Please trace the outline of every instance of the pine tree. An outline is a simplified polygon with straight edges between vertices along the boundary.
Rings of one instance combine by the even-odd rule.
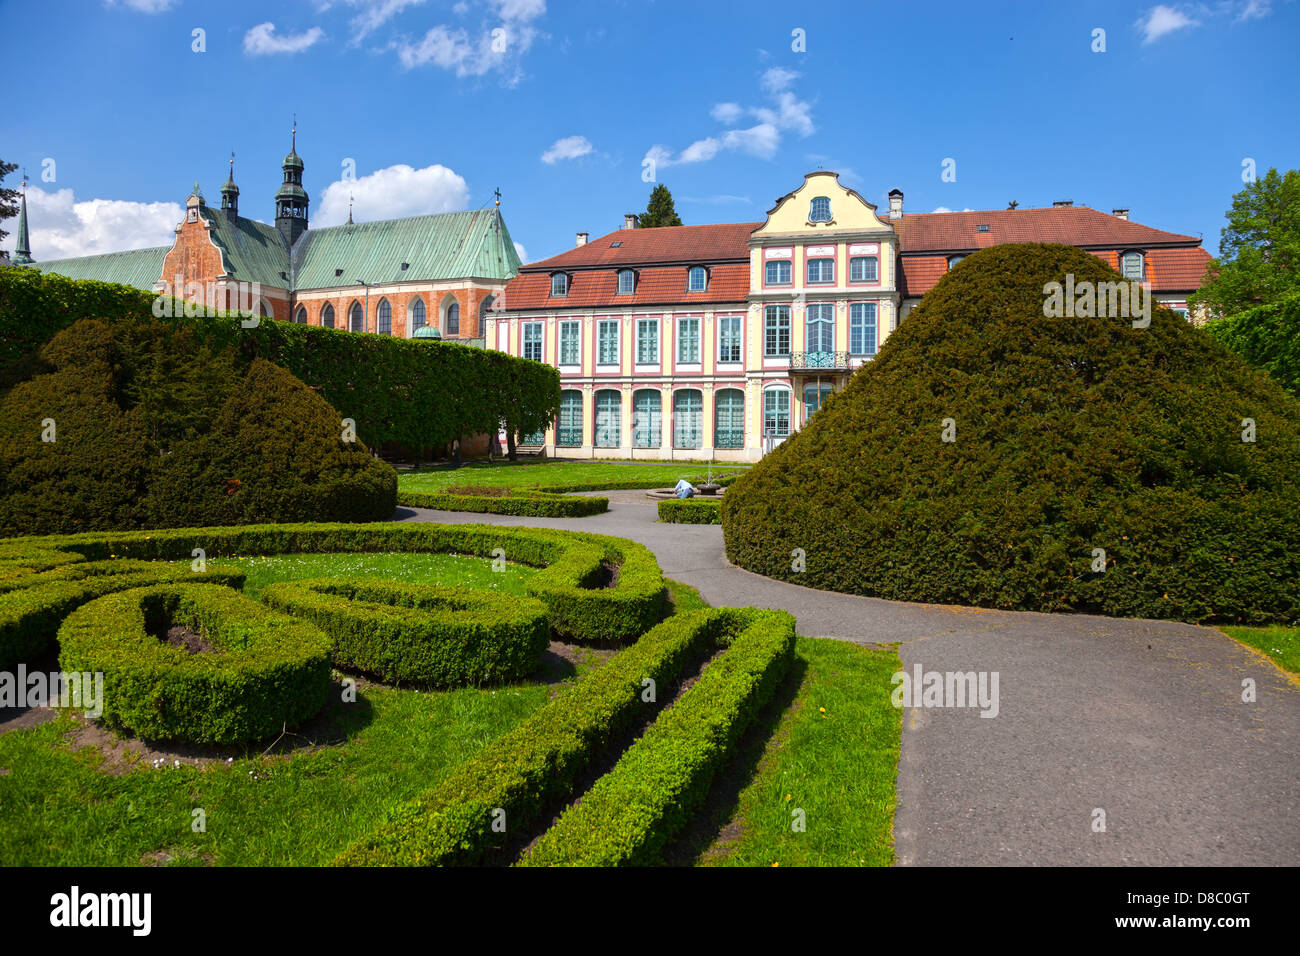
[[[639,227],[648,228],[666,226],[679,226],[683,224],[675,209],[671,193],[665,185],[659,184],[654,187],[651,193],[646,211],[639,218]]]

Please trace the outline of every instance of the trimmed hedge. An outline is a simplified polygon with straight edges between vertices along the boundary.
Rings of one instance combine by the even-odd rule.
[[[567,497],[563,495],[519,490],[500,495],[467,495],[448,492],[434,493],[406,492],[398,490],[397,505],[443,510],[525,516],[560,517],[582,517],[602,513],[608,510],[608,498],[593,496]]]
[[[316,579],[273,583],[261,593],[261,600],[271,607],[314,622],[332,641],[335,667],[372,674],[389,683],[441,688],[498,683],[521,679],[536,670],[551,638],[546,609],[539,601],[484,590],[399,583],[377,579],[340,580]]]
[[[552,530],[478,525],[439,525],[420,523],[376,523],[364,525],[334,524],[262,525],[104,533],[0,539],[0,560],[21,560],[37,552],[68,551],[96,561],[114,557],[161,560],[189,559],[193,548],[204,547],[208,557],[305,553],[409,551],[466,554],[492,558],[497,548],[503,550],[508,560],[542,569],[527,582],[528,593],[545,605],[554,631],[583,641],[630,642],[660,621],[669,610],[662,574],[652,552],[638,543],[604,536]]]
[[[1252,366],[1266,371],[1285,389],[1294,396],[1300,396],[1300,294],[1294,294],[1274,303],[1259,306],[1213,320],[1204,328],[1208,334],[1237,353]]]
[[[645,735],[625,752],[612,771],[601,777],[520,860],[521,866],[569,865],[585,866],[644,865],[656,862],[661,850],[704,802],[715,774],[760,709],[769,702],[794,659],[795,618],[786,612],[747,610],[736,614],[745,627],[733,639],[723,636],[728,649],[706,667],[696,683],[656,719]]]
[[[699,524],[721,524],[721,499],[692,499],[667,499],[659,501],[657,510],[659,520],[668,523]]]
[[[148,740],[177,740],[207,744],[237,744],[264,739],[315,715],[324,703],[330,682],[330,639],[312,623],[272,611],[236,591],[183,583],[130,590],[94,600],[71,614],[59,630],[60,666],[63,671],[104,673],[103,722]],[[176,624],[202,634],[213,646],[212,652],[194,653],[167,644],[159,637]]]
[[[110,593],[149,585],[186,582],[222,585],[235,589],[242,588],[245,577],[242,572],[212,569],[201,573],[192,572],[188,567],[159,562],[132,560],[82,561],[79,555],[63,552],[68,562],[48,570],[0,579],[0,669],[6,669],[18,663],[34,659],[52,650],[60,624],[69,613],[85,603]],[[33,554],[47,553],[42,549],[33,549]]]
[[[504,811],[507,831],[522,832],[539,822],[550,805],[567,796],[581,777],[644,717],[643,680],[652,679],[658,687],[668,687],[686,668],[750,622],[746,613],[727,609],[709,609],[676,615],[649,631],[636,643],[584,677],[427,792],[391,811],[379,829],[338,855],[335,865],[376,866],[474,865],[505,843],[505,836],[491,829],[496,810]]]
[[[1004,244],[971,254],[937,283],[868,364],[799,431],[738,480],[722,499],[722,523],[728,559],[747,570],[813,587],[905,601],[1198,621],[1285,622],[1300,619],[1300,404],[1273,381],[1166,307],[1153,306],[1149,328],[1133,328],[1132,317],[1048,317],[1046,287],[1072,276],[1075,291],[1122,279],[1097,256],[1062,245]],[[1257,441],[1243,442],[1243,419],[1253,419]],[[802,574],[791,566],[796,547],[807,557]],[[946,419],[952,419],[955,441],[942,440]]]

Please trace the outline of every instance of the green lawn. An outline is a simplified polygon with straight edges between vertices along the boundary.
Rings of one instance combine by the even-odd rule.
[[[445,467],[399,472],[399,492],[437,492],[453,486],[530,487],[544,488],[572,484],[591,484],[610,489],[648,482],[667,488],[683,477],[693,482],[703,481],[707,476],[707,466],[683,463],[646,465],[614,462],[550,461],[514,465],[473,461],[455,469]],[[729,464],[712,466],[715,476],[739,471],[748,466]]]
[[[1300,675],[1300,628],[1296,627],[1274,626],[1259,628],[1231,626],[1223,626],[1222,630],[1231,637],[1265,654],[1284,670],[1295,675]]]

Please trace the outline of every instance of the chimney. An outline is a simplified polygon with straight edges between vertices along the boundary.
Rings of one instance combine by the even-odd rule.
[[[1072,200],[1062,200],[1060,201],[1053,201],[1053,208],[1066,208],[1074,206]]]
[[[638,219],[637,214],[631,213],[625,215],[623,229],[633,229],[638,228]]]
[[[898,189],[892,189],[888,195],[889,201],[889,219],[892,220],[900,219],[903,214],[903,205],[904,193]]]
[[[588,241],[589,233],[585,232],[576,232],[576,247],[584,246]]]
[[[1129,220],[1129,208],[1117,208],[1112,210],[1112,215],[1117,218],[1127,221]]]

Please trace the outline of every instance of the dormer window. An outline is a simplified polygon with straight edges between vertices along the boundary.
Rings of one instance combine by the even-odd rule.
[[[566,273],[555,273],[551,275],[551,296],[567,296],[568,278]]]
[[[635,274],[633,270],[629,269],[625,269],[618,272],[618,295],[631,295],[635,290]]]
[[[831,209],[829,197],[820,196],[812,199],[810,207],[809,218],[810,222],[831,222]]]
[[[1121,272],[1125,279],[1142,281],[1144,277],[1144,255],[1140,252],[1133,251],[1124,253],[1121,257]]]
[[[947,262],[947,268],[949,272],[966,257],[964,254],[955,255],[949,256]]]
[[[698,266],[689,268],[688,275],[688,291],[693,292],[702,292],[707,290],[707,283],[708,277],[707,270],[703,267]]]

